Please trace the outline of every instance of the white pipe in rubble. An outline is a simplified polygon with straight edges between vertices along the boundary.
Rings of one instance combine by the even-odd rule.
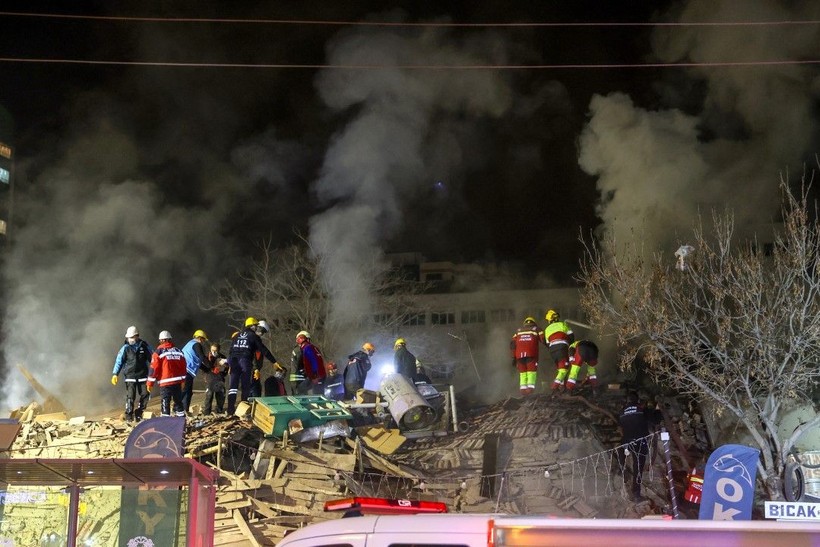
[[[453,427],[454,427],[454,432],[458,432],[458,421],[456,407],[455,394],[454,387],[451,383],[449,387],[450,403],[451,411]]]
[[[387,407],[388,403],[384,402],[374,403],[351,403],[339,402],[339,405],[345,408],[375,408],[378,406],[383,407]]]

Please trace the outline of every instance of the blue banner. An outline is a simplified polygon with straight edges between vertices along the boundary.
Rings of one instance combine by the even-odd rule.
[[[702,498],[699,515],[699,520],[751,520],[751,514],[754,497],[756,472],[760,452],[756,449],[741,445],[724,445],[719,447],[710,455],[705,469]]]
[[[151,458],[180,457],[184,455],[183,446],[185,427],[186,421],[184,417],[161,416],[141,421],[134,428],[126,441],[124,454],[125,458]]]

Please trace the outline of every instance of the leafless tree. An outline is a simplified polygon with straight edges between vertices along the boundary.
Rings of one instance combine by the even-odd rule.
[[[414,306],[414,297],[427,289],[429,285],[407,277],[397,270],[381,268],[374,265],[367,271],[374,272],[370,287],[375,299],[373,313],[342,324],[330,320],[332,302],[319,274],[320,263],[305,238],[300,238],[300,242],[282,249],[274,249],[271,238],[259,242],[259,253],[249,263],[248,269],[236,273],[234,279],[225,280],[215,291],[214,297],[209,302],[200,304],[204,309],[220,313],[238,328],[248,315],[265,319],[273,328],[264,339],[276,356],[284,360],[281,349],[293,347],[296,333],[306,329],[318,342],[326,357],[351,349],[339,347],[340,337],[352,330],[360,330],[367,338],[380,334],[391,335],[415,313],[421,313]]]
[[[638,357],[645,364],[647,373],[659,384],[702,401],[711,401],[718,410],[733,415],[760,450],[759,477],[770,499],[783,499],[782,477],[788,455],[802,434],[820,424],[820,412],[788,434],[777,432],[784,413],[799,406],[817,406],[812,394],[820,381],[820,233],[816,205],[812,208],[807,195],[810,185],[804,177],[800,192],[792,191],[786,181],[781,182],[783,224],[774,229],[774,246],[770,253],[759,252],[756,239],[743,240],[736,236],[733,214],[713,212],[709,234],[701,224],[694,229],[693,253],[678,253],[678,261],[660,253],[646,260],[638,242],[616,248],[618,243],[607,237],[600,243],[584,242],[586,249],[579,278],[584,284],[581,304],[593,323],[604,331],[615,334],[622,350],[619,366],[627,371]]]

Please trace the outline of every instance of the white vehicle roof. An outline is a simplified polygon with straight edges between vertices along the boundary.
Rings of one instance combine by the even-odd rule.
[[[460,514],[447,513],[443,514],[393,515],[364,516],[338,519],[313,524],[287,535],[278,545],[283,547],[302,540],[310,540],[320,542],[324,538],[342,535],[355,536],[376,533],[388,534],[421,532],[439,534],[443,540],[447,535],[458,536],[467,533],[481,533],[486,539],[488,519],[499,515],[483,514]]]

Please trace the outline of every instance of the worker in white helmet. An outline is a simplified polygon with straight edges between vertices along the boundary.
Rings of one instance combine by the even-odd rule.
[[[120,372],[123,373],[126,392],[125,417],[126,421],[140,421],[149,399],[149,394],[146,385],[153,348],[146,342],[140,338],[137,326],[129,326],[125,333],[125,340],[115,359],[111,379],[111,384],[117,386]],[[136,409],[134,407],[135,400],[138,401]]]

